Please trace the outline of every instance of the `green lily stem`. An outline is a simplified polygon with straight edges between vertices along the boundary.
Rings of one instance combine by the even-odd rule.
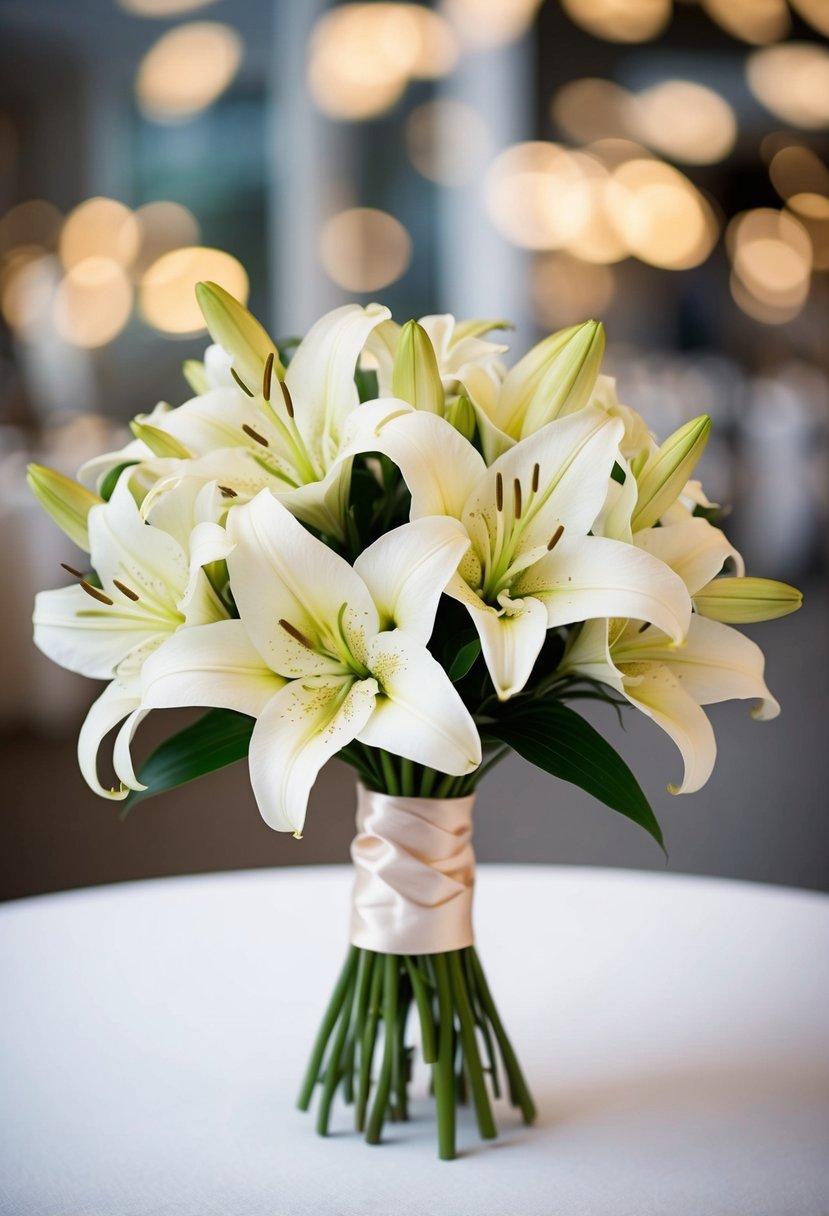
[[[435,1098],[437,1110],[438,1153],[441,1160],[452,1160],[455,1155],[456,1120],[455,1115],[454,1054],[454,1021],[452,1007],[452,994],[446,957],[440,954],[432,956],[437,987],[439,1019],[438,1058],[433,1068]]]
[[[357,947],[351,946],[328,1007],[326,1011],[316,1040],[312,1052],[303,1082],[297,1104],[300,1110],[308,1111],[314,1087],[319,1079],[321,1066],[327,1044],[339,1016],[348,991],[352,975],[357,964],[359,951]]]

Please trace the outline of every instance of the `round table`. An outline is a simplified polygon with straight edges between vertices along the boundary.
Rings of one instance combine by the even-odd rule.
[[[302,1214],[593,1216],[702,1216],[817,1216],[829,1211],[829,899],[816,894],[712,880],[597,869],[483,866],[476,889],[476,934],[490,982],[537,1099],[539,1122],[527,1129],[503,1103],[495,1104],[501,1137],[482,1145],[468,1110],[460,1115],[458,1161],[438,1162],[425,1074],[418,1073],[412,1123],[388,1126],[382,1146],[370,1147],[350,1129],[350,1110],[339,1106],[327,1141],[315,1136],[312,1119],[293,1104],[315,1028],[344,954],[350,881],[346,867],[289,869],[151,881],[42,897],[0,907],[0,972],[5,992],[2,1009],[0,1213],[7,1216],[298,1216]]]

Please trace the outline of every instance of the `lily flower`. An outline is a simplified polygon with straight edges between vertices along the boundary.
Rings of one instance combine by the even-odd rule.
[[[694,792],[708,781],[717,754],[713,729],[702,707],[729,699],[756,699],[752,715],[759,719],[774,718],[780,709],[764,682],[764,657],[759,647],[735,629],[694,612],[685,643],[677,648],[661,630],[622,618],[587,621],[570,644],[559,673],[589,677],[613,688],[670,735],[684,759],[683,783],[667,787],[673,793]],[[649,530],[638,535],[635,543],[679,573],[693,598],[719,573],[728,557],[740,564],[739,556],[719,530],[700,517],[679,524]]]
[[[220,509],[215,486],[200,490],[188,505],[179,501],[170,515],[178,516],[182,540],[159,527],[144,522],[130,492],[126,477],[121,477],[109,502],[93,506],[88,515],[90,557],[97,579],[80,577],[77,585],[39,593],[34,604],[34,640],[39,649],[58,664],[87,677],[112,681],[90,709],[79,736],[78,759],[85,780],[97,794],[117,799],[125,797],[135,779],[126,746],[140,718],[140,676],[142,664],[152,652],[162,647],[180,629],[226,618],[229,614],[201,568],[204,562],[224,557],[226,551],[215,545],[211,521]],[[126,717],[114,749],[115,768],[122,787],[116,791],[102,787],[97,772],[97,753],[106,734]]]
[[[460,386],[465,384],[468,372],[474,368],[497,384],[504,378],[505,370],[501,357],[509,348],[505,345],[485,340],[484,335],[491,331],[513,328],[505,320],[473,319],[458,321],[450,314],[435,314],[422,317],[416,322],[409,322],[409,326],[416,325],[429,340],[442,384],[447,397],[458,394]],[[365,353],[376,371],[380,396],[393,395],[394,366],[407,330],[392,320],[385,320],[374,329],[366,342]]]
[[[391,316],[387,307],[346,305],[320,318],[298,346],[286,372],[279,361],[274,345],[249,311],[214,284],[199,284],[198,297],[211,333],[226,351],[232,384],[216,376],[217,384],[174,410],[162,402],[150,415],[139,416],[134,428],[143,444],[138,457],[175,457],[188,460],[187,474],[206,483],[216,479],[232,491],[234,504],[242,505],[264,488],[270,488],[298,518],[327,534],[343,540],[353,451],[361,432],[401,406],[397,401],[360,406],[354,373],[358,357],[373,329]],[[89,478],[136,456],[132,445],[81,470]],[[174,465],[156,482],[150,502],[176,486],[182,470]]]
[[[605,498],[624,424],[596,410],[586,409],[548,424],[504,453],[488,468],[478,451],[439,416],[414,411],[380,425],[374,447],[396,462],[412,494],[412,519],[445,514],[462,524],[471,544],[445,590],[467,607],[480,637],[485,660],[499,699],[505,700],[524,688],[549,629],[594,617],[623,616],[657,624],[678,643],[685,635],[692,606],[681,580],[657,558],[624,542],[588,534]]]
[[[322,765],[354,739],[453,775],[467,774],[480,764],[481,746],[476,726],[442,667],[426,649],[441,592],[469,543],[463,528],[448,518],[425,519],[392,530],[362,553],[352,566],[309,533],[275,497],[266,492],[229,514],[227,528],[232,549],[227,559],[239,619],[183,630],[148,661],[143,671],[143,709],[192,704],[227,707],[257,717],[248,754],[252,784],[263,818],[274,829],[302,833],[310,790]]]

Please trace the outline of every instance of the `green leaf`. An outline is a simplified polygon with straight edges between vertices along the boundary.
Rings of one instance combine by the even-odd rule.
[[[585,790],[614,810],[626,816],[645,829],[665,852],[662,831],[642,790],[628,766],[615,750],[593,727],[574,711],[560,702],[537,703],[512,713],[509,717],[484,726],[486,733],[508,745],[522,757],[544,770]]]
[[[624,485],[626,480],[626,474],[623,468],[618,462],[615,462],[611,471],[611,478],[620,485]]]
[[[448,670],[449,679],[454,683],[458,682],[471,670],[481,651],[480,639],[475,637],[459,649],[450,663]]]
[[[378,395],[378,381],[376,372],[372,369],[364,369],[358,368],[355,373],[355,381],[361,403],[376,399]]]
[[[139,801],[177,787],[242,759],[247,755],[255,719],[233,711],[213,708],[197,721],[160,745],[147,759],[141,767],[138,775],[141,783],[147,786],[147,790],[131,792],[122,805],[124,814]]]
[[[121,475],[126,468],[135,466],[139,461],[128,461],[114,467],[106,474],[101,483],[100,490],[100,496],[105,501],[109,501]]]

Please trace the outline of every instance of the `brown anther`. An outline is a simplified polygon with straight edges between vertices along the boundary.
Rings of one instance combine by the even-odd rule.
[[[305,648],[313,651],[314,647],[311,641],[290,623],[284,619],[280,619],[278,623],[290,636]]]
[[[230,370],[231,375],[237,384],[247,396],[254,397],[253,393],[241,379],[232,366]]]
[[[110,606],[114,606],[114,601],[101,591],[90,584],[86,580],[82,579],[79,585],[89,595],[94,599],[106,605]]]
[[[68,563],[60,563],[61,567],[67,572],[73,576],[77,578],[83,578],[83,574],[82,572],[67,564]]]
[[[500,472],[496,474],[496,508],[498,512],[503,511],[503,479]]]
[[[564,525],[559,525],[547,545],[548,551],[551,551],[556,546],[564,532]]]
[[[280,385],[286,408],[289,418],[294,419],[294,408],[291,395],[285,382],[280,380]]]
[[[265,401],[270,401],[272,373],[274,362],[274,354],[272,351],[268,356],[264,368],[262,394]]]
[[[219,485],[218,488],[222,496],[226,498],[234,498],[238,496],[237,492],[230,487],[223,485]]]
[[[540,477],[540,466],[537,462],[533,467],[531,488],[533,493],[538,492]]]
[[[520,519],[522,514],[522,493],[520,481],[518,479],[514,479],[514,515],[516,520]]]
[[[644,622],[639,628],[637,632],[641,634],[651,627],[651,622]]]
[[[256,442],[265,447],[269,447],[268,440],[262,436],[250,426],[247,424],[243,424],[242,429],[248,436]]]
[[[140,600],[138,594],[117,579],[113,579],[113,585],[133,602]]]

